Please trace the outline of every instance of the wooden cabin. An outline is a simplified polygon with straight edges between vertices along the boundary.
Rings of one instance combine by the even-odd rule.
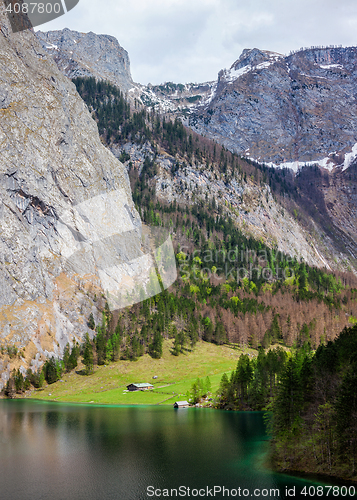
[[[185,408],[189,407],[189,403],[186,401],[178,401],[176,402],[175,402],[173,406],[175,407],[173,408]]]
[[[153,385],[148,383],[135,383],[137,384],[132,383],[127,386],[127,390],[130,391],[141,391],[153,389]]]

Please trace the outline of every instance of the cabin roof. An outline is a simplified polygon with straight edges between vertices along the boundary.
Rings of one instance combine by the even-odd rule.
[[[173,404],[182,405],[188,405],[190,404],[186,401],[177,401]]]
[[[133,383],[129,384],[129,386],[132,385],[136,387],[141,388],[149,386],[152,386],[152,384],[148,383]]]

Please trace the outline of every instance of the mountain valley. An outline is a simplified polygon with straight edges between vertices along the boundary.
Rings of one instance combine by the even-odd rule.
[[[353,148],[356,141],[354,118],[355,49],[309,49],[286,57],[258,49],[246,50],[230,69],[220,72],[216,83],[144,85],[132,83],[128,54],[113,37],[69,31],[11,34],[3,18],[1,37],[4,64],[1,79],[0,111],[3,135],[1,240],[3,246],[1,311],[1,383],[4,387],[14,371],[26,378],[27,370],[41,371],[46,359],[60,360],[68,343],[72,349],[86,341],[97,363],[134,359],[146,353],[160,358],[160,337],[174,339],[178,355],[201,338],[210,342],[269,347],[274,341],[297,346],[309,341],[313,347],[336,337],[343,328],[357,321],[355,296],[357,260],[356,215],[356,163]],[[119,235],[114,246],[120,247],[122,281],[148,283],[148,261],[139,270],[132,257],[142,258],[141,221],[152,226],[167,228],[173,235],[179,279],[168,291],[139,305],[109,313],[102,271],[113,261],[105,246],[97,247],[97,241],[113,237],[112,220],[124,221],[113,226]],[[102,198],[114,215],[106,224],[110,230],[102,232],[94,210]],[[313,164],[294,169],[269,167],[269,162],[309,162]],[[107,260],[104,265],[87,254],[99,248]],[[80,255],[84,247],[86,267],[81,267],[71,255]],[[111,192],[120,192],[118,202],[111,201]],[[320,165],[313,160],[327,158]]]
[[[268,49],[286,50],[294,40],[353,43],[355,12],[348,19],[344,5],[318,7],[289,5],[289,22],[282,26],[282,6],[234,6],[232,2],[214,2],[210,7],[173,2],[111,3],[112,11],[90,12],[77,0],[61,1],[69,24],[78,30],[36,31],[29,27],[28,3],[4,0],[0,18],[0,417],[1,496],[8,498],[143,498],[149,496],[178,496],[184,483],[194,497],[217,489],[213,484],[224,484],[223,496],[256,495],[287,498],[356,496],[357,470],[357,46],[313,46],[282,54]],[[136,69],[151,74],[184,74],[191,67],[197,73],[219,61],[235,61],[205,82],[138,83],[133,80],[128,52],[120,44],[125,41]],[[80,31],[94,27],[120,37]],[[61,17],[61,5],[50,11]]]

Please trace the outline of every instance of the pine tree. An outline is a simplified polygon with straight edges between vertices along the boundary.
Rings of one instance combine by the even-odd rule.
[[[112,341],[113,353],[113,361],[118,361],[120,357],[121,337],[121,335],[117,333],[114,333],[111,340]]]
[[[63,362],[55,359],[54,357],[51,357],[50,360],[47,360],[44,366],[44,373],[46,381],[50,384],[54,383],[61,378],[63,367]]]
[[[336,419],[338,436],[340,449],[340,453],[348,459],[352,467],[352,473],[355,474],[357,465],[357,375],[356,371],[357,367],[357,363],[354,363],[353,367],[347,372],[342,381],[336,403]]]
[[[93,372],[94,366],[94,362],[93,349],[91,341],[90,341],[88,333],[87,332],[85,339],[84,351],[83,356],[83,363],[86,367],[85,371],[86,375],[88,375]]]
[[[105,329],[105,325],[101,326],[103,327],[97,327],[97,336],[95,340],[97,356],[97,364],[102,366],[105,362],[106,354],[106,341],[104,333]],[[103,314],[103,318],[105,318],[104,316]]]
[[[114,351],[112,341],[110,338],[107,342],[106,349],[106,362],[110,362],[113,361],[114,355]]]
[[[150,345],[149,348],[149,355],[155,359],[158,359],[162,357],[162,345],[163,343],[161,334],[159,331],[155,331],[153,341]]]
[[[79,346],[78,343],[75,343],[72,348],[71,353],[69,357],[68,366],[69,364],[69,369],[72,370],[76,368],[78,364],[78,359],[80,352]]]
[[[72,371],[71,370],[72,368],[70,362],[70,348],[69,343],[67,343],[64,350],[63,355],[63,361],[65,368],[66,372]]]
[[[23,391],[24,387],[24,378],[22,374],[19,369],[14,373],[15,392],[20,393]]]
[[[299,370],[299,363],[295,357],[288,360],[285,368],[280,380],[278,394],[273,406],[274,412],[274,417],[273,422],[276,435],[298,431],[300,427],[301,423],[300,413],[302,408],[303,398],[300,381]]]
[[[95,329],[95,323],[93,313],[90,313],[89,320],[88,318],[88,322],[87,324],[90,329],[93,330]]]
[[[15,398],[16,394],[15,383],[14,376],[10,376],[9,380],[7,382],[5,388],[5,392],[4,390],[6,397],[7,397],[11,399]]]
[[[224,373],[221,378],[219,389],[218,391],[219,395],[219,404],[222,408],[228,401],[228,397],[230,385],[229,379],[226,373]]]

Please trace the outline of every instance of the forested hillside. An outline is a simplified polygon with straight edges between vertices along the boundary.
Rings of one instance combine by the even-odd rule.
[[[132,109],[118,89],[109,84],[89,79],[76,79],[75,83],[97,122],[102,139],[109,146],[118,145],[123,147],[121,155],[129,170],[134,202],[144,222],[154,226],[166,227],[173,235],[179,277],[172,287],[158,295],[124,310],[111,312],[101,297],[96,304],[103,311],[101,323],[95,324],[93,317],[88,318],[88,332],[97,334],[88,336],[82,347],[77,346],[67,347],[63,363],[53,360],[45,365],[44,376],[48,382],[60,378],[62,370],[74,369],[81,351],[88,374],[96,365],[124,359],[136,359],[145,353],[157,358],[161,356],[162,338],[174,339],[173,355],[179,355],[194,346],[198,339],[219,344],[228,342],[244,346],[268,348],[273,344],[299,347],[307,343],[313,348],[336,337],[343,328],[357,322],[357,281],[352,273],[331,272],[311,266],[244,232],[233,217],[234,213],[218,196],[186,196],[186,202],[168,201],[157,196],[155,178],[158,168],[155,156],[146,156],[139,165],[134,165],[123,146],[129,141],[144,144],[149,142],[152,148],[167,150],[181,160],[172,164],[169,174],[174,177],[183,168],[182,158],[186,159],[186,165],[203,161],[218,176],[244,183],[245,178],[253,176],[254,182],[263,186],[265,180],[271,183],[276,192],[290,190],[269,169],[257,167],[205,139],[190,133],[179,121],[167,121],[142,109]],[[36,377],[32,383],[39,385]]]
[[[273,437],[273,460],[277,469],[328,474],[356,480],[357,435],[357,325],[343,330],[337,339],[320,345],[314,354],[308,343],[288,354],[281,348],[270,350],[266,353],[260,347],[258,357],[252,360],[247,355],[241,356],[236,369],[229,379],[226,374],[222,377],[218,400],[218,407],[236,409],[267,409],[271,411],[267,414],[270,431]]]
[[[156,195],[154,178],[157,172],[155,158],[146,157],[139,168],[133,167],[127,154],[123,149],[122,160],[127,162],[132,186],[134,202],[144,222],[155,226],[165,226],[172,232],[176,249],[179,278],[171,288],[158,296],[135,306],[129,311],[115,313],[106,330],[118,328],[121,333],[121,357],[134,358],[147,351],[159,356],[159,336],[175,338],[175,354],[196,342],[198,338],[219,343],[228,341],[242,345],[269,347],[273,343],[280,342],[287,345],[302,345],[307,341],[315,348],[323,341],[334,339],[343,327],[356,321],[356,280],[352,274],[332,273],[310,266],[244,234],[227,212],[225,205],[213,197],[198,198],[185,204],[162,202]],[[108,145],[130,141],[144,143],[149,140],[155,148],[164,148],[172,154],[183,155],[191,164],[202,160],[216,169],[218,175],[242,178],[253,175],[259,183],[270,182],[275,190],[289,191],[289,183],[280,182],[275,173],[266,168],[258,168],[241,158],[226,151],[214,143],[191,133],[178,121],[167,121],[142,109],[131,109],[118,89],[109,84],[89,79],[75,79],[76,86],[96,118],[101,135]],[[173,173],[182,167],[178,162],[172,166]]]
[[[321,252],[327,250],[334,255],[331,260],[333,268],[348,270],[351,266],[357,268],[353,209],[357,166],[352,164],[347,171],[330,173],[316,165],[302,169],[297,176],[287,168],[272,168],[232,153],[220,145],[184,127],[179,119],[174,120],[142,107],[137,102],[132,110],[119,89],[106,82],[96,82],[94,78],[78,78],[74,81],[81,96],[92,111],[98,123],[99,131],[106,143],[124,146],[128,141],[143,145],[148,141],[157,148],[161,147],[170,155],[183,158],[188,165],[205,164],[205,168],[223,181],[228,189],[232,182],[251,181],[263,192],[266,186],[270,188],[276,201],[295,218],[299,225],[309,233],[314,235]],[[128,159],[124,154],[122,161]],[[342,213],[337,207],[343,208]],[[182,166],[182,161],[176,164]]]

